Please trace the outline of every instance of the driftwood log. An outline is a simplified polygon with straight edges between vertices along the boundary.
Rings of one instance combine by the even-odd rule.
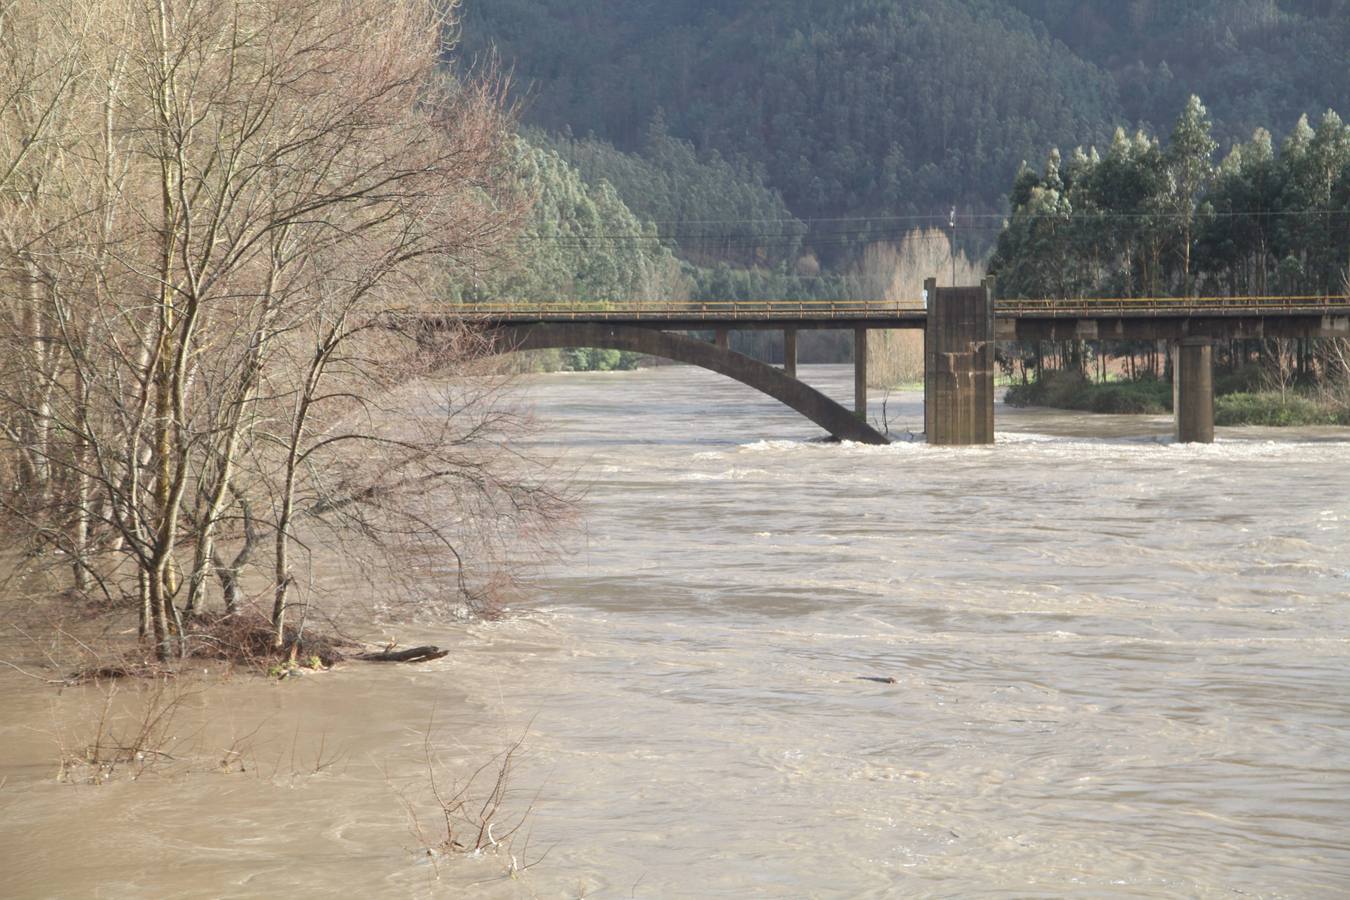
[[[354,658],[365,661],[386,662],[419,662],[435,660],[447,656],[449,652],[438,647],[429,645],[402,650],[387,649],[380,652],[362,654]]]

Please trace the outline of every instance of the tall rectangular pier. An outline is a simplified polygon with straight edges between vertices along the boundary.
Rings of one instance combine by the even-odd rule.
[[[938,288],[934,278],[925,283],[928,311],[925,335],[925,429],[928,443],[949,446],[994,444],[994,388],[995,352],[992,278],[975,288]]]

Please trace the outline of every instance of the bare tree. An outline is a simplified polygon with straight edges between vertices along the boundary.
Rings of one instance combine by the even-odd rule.
[[[855,290],[864,298],[920,305],[925,279],[936,276],[943,283],[951,277],[953,248],[948,234],[939,228],[913,230],[897,244],[883,242],[868,246],[853,275]],[[872,386],[885,389],[923,378],[923,334],[916,330],[877,331],[869,340],[868,371]],[[958,253],[955,266],[957,283],[967,285],[979,284],[984,276],[984,266]]]
[[[408,431],[384,400],[408,381],[458,364],[476,348],[463,334],[427,355],[408,322],[437,307],[439,289],[458,273],[487,271],[500,262],[529,202],[506,177],[512,116],[504,80],[491,70],[456,79],[440,67],[454,35],[456,2],[246,0],[15,0],[0,10],[0,44],[10,51],[0,72],[0,335],[9,351],[0,363],[0,501],[34,546],[51,545],[70,552],[79,588],[97,578],[111,597],[129,588],[160,658],[184,652],[192,617],[208,608],[212,573],[223,585],[227,613],[241,611],[243,576],[269,530],[272,536],[270,616],[277,646],[283,644],[295,575],[291,551],[301,526],[351,530],[369,543],[434,539],[458,557],[464,546],[443,523],[396,500],[442,492],[461,499],[453,519],[485,532],[532,527],[558,511],[560,498],[529,473],[514,481],[502,437],[520,424],[488,389],[466,391],[453,412]]]

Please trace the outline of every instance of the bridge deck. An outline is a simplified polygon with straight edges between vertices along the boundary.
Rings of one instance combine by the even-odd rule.
[[[904,301],[858,300],[832,301],[793,301],[624,302],[614,303],[560,301],[527,306],[510,304],[474,304],[456,308],[453,315],[489,324],[596,322],[657,326],[673,330],[723,327],[766,328],[792,326],[804,328],[917,328],[925,324],[928,314],[921,300]],[[996,300],[993,311],[998,319],[1154,319],[1344,316],[1350,313],[1350,298],[1342,296],[1041,299]]]

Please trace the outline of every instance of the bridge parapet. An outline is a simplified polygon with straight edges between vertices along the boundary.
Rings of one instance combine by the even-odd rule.
[[[1248,296],[1241,297],[1119,298],[1081,298],[1011,299],[996,301],[995,316],[1009,318],[1032,317],[1159,317],[1233,315],[1323,314],[1350,311],[1350,296]]]
[[[921,322],[925,314],[922,300],[896,302],[887,300],[750,300],[686,302],[652,301],[611,303],[607,302],[541,303],[530,305],[501,303],[473,304],[455,307],[447,312],[471,321],[504,322],[550,321],[647,322],[660,326],[668,322],[704,321],[710,323],[731,322],[752,324],[763,321],[794,322],[844,322],[838,327],[847,327],[859,320],[880,320],[899,317]]]
[[[1097,339],[1094,332],[1101,330],[1101,339],[1137,339],[1170,327],[1173,334],[1156,334],[1159,338],[1187,336],[1190,330],[1171,323],[1205,320],[1261,321],[1261,332],[1276,336],[1282,327],[1291,336],[1311,336],[1314,331],[1335,330],[1350,319],[1350,298],[1343,296],[1263,296],[1255,297],[1125,298],[1051,298],[994,300],[993,309],[1001,340]],[[442,311],[447,316],[487,325],[553,322],[601,322],[679,330],[711,330],[723,325],[752,330],[792,327],[814,329],[845,328],[926,328],[929,311],[920,298],[901,300],[784,300],[722,301],[560,302],[530,304],[488,303],[458,306]],[[1050,333],[1037,323],[1074,320],[1100,323],[1069,334],[1057,326]],[[1107,323],[1141,323],[1132,334],[1130,327]],[[1246,325],[1224,327],[1239,327],[1244,335],[1253,330]]]

